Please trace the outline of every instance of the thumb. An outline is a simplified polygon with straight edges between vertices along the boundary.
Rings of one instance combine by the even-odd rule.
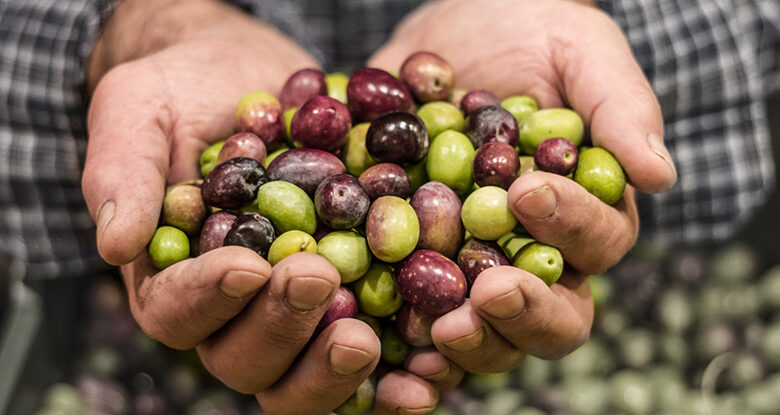
[[[631,182],[637,190],[649,193],[663,192],[673,186],[676,180],[676,171],[671,157],[663,142],[663,121],[660,106],[641,69],[632,55],[630,48],[619,28],[603,12],[592,10],[595,22],[601,20],[601,24],[588,25],[588,33],[580,37],[581,41],[576,45],[569,42],[552,42],[554,64],[563,78],[564,94],[569,104],[582,116],[589,127],[593,143],[612,152],[623,166]]]
[[[140,253],[151,238],[157,225],[164,194],[169,165],[169,152],[168,133],[170,129],[170,120],[164,102],[157,95],[161,89],[148,86],[156,79],[153,74],[136,71],[129,73],[121,65],[107,74],[98,86],[92,98],[88,116],[89,141],[82,181],[82,189],[88,209],[97,226],[97,242],[99,253],[107,262],[117,265],[129,263]],[[146,85],[143,89],[137,85]]]

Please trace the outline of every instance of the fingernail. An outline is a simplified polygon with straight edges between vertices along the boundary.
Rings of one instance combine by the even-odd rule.
[[[496,319],[509,319],[518,316],[525,308],[525,299],[523,294],[519,288],[516,288],[507,293],[504,294],[489,301],[479,308]]]
[[[468,352],[477,349],[484,341],[485,335],[484,328],[480,327],[478,330],[468,335],[444,343],[444,345],[456,352]]]
[[[423,415],[428,414],[436,408],[433,406],[418,408],[396,408],[396,415]]]
[[[100,247],[103,235],[108,224],[114,217],[115,211],[116,206],[114,200],[108,200],[100,207],[97,216],[96,225],[97,223],[97,243]]]
[[[515,203],[515,207],[519,213],[525,216],[537,219],[543,219],[552,215],[557,207],[557,200],[553,191],[547,184],[524,195]]]
[[[345,346],[335,344],[331,346],[329,353],[329,361],[331,370],[335,373],[341,375],[350,375],[359,372],[367,366],[374,360],[374,356],[362,350]]]
[[[433,382],[437,382],[442,380],[446,378],[451,372],[451,365],[448,364],[446,368],[444,370],[429,375],[421,376],[425,379]]]
[[[225,295],[232,298],[239,299],[254,293],[264,285],[267,280],[265,276],[248,271],[232,270],[225,274],[220,283],[220,289]]]
[[[674,182],[676,182],[677,176],[677,172],[673,162],[670,154],[664,145],[662,137],[654,133],[650,133],[647,137],[647,141],[650,148],[655,153],[665,161],[669,168],[674,179]]]
[[[309,311],[316,308],[326,301],[334,289],[334,286],[329,282],[321,278],[311,277],[294,277],[288,281],[286,292],[286,298],[288,303],[294,308],[300,311]]]

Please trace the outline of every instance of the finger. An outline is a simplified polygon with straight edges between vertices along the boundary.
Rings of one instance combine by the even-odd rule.
[[[452,389],[458,385],[464,376],[464,370],[450,361],[433,347],[427,347],[425,348],[416,348],[412,350],[404,365],[404,369],[418,376],[432,384],[439,391]]]
[[[470,294],[473,306],[479,315],[504,338],[517,348],[535,356],[548,359],[557,359],[577,348],[587,340],[593,320],[593,305],[589,287],[586,278],[565,272],[558,282],[549,287],[539,278],[520,269],[508,266],[501,266],[487,269],[481,273],[475,281]]]
[[[411,373],[400,370],[395,370],[382,377],[377,384],[375,403],[373,413],[377,415],[395,415],[399,414],[410,415],[420,415],[427,414],[434,410],[438,401],[438,392],[430,383]]]
[[[268,263],[251,250],[239,247],[225,247],[204,254],[198,257],[179,262],[161,271],[154,267],[146,253],[121,269],[128,289],[131,310],[139,325],[147,334],[172,348],[181,349],[190,349],[221,327],[242,310],[245,306],[270,278],[271,268]]]
[[[633,55],[629,45],[621,31],[606,14],[593,8],[583,8],[582,13],[588,13],[593,24],[584,27],[575,23],[574,15],[561,17],[572,20],[573,27],[583,27],[575,44],[565,37],[550,32],[549,40],[553,63],[561,76],[564,96],[569,105],[583,116],[585,123],[590,126],[590,132],[594,144],[605,148],[614,154],[623,166],[632,184],[641,192],[661,192],[671,187],[676,181],[676,171],[670,155],[663,143],[664,130],[660,106],[655,95]]]
[[[100,254],[108,262],[114,264],[125,264],[137,257],[151,237],[156,227],[164,194],[169,162],[169,149],[166,132],[170,131],[169,113],[158,95],[163,88],[155,83],[153,74],[137,71],[132,74],[133,82],[127,82],[127,75],[121,67],[105,76],[93,95],[88,118],[89,140],[82,182],[82,190],[89,210],[97,225],[97,243]],[[148,88],[136,88],[145,82],[152,85]]]
[[[269,389],[257,394],[257,398],[266,414],[302,415],[317,414],[327,414],[349,398],[377,365],[381,352],[381,344],[370,326],[358,320],[352,319],[340,319],[331,324],[323,331],[284,377]]]
[[[507,197],[510,209],[530,234],[539,241],[557,247],[565,259],[578,270],[588,274],[599,273],[613,265],[634,245],[639,229],[639,221],[632,188],[627,185],[623,198],[611,206],[602,202],[574,181],[558,175],[542,172],[536,172],[518,178],[509,189]]]
[[[468,372],[475,373],[492,373],[503,372],[514,368],[524,359],[524,353],[505,340],[477,314],[468,298],[463,305],[437,319],[432,326],[431,334],[437,349],[456,364]]]
[[[316,326],[335,295],[340,279],[338,271],[324,257],[309,253],[299,253],[285,258],[274,266],[269,284],[253,300],[240,315],[224,326],[222,330],[198,346],[198,351],[204,364],[209,371],[228,386],[243,393],[254,394],[267,389],[286,372],[310,338]]]

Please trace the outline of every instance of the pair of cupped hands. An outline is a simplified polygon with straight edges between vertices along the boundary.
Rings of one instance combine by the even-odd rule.
[[[241,95],[259,90],[275,93],[294,70],[318,65],[307,53],[277,31],[224,4],[211,0],[180,2],[124,0],[104,28],[89,62],[88,83],[92,92],[88,121],[89,143],[82,183],[85,201],[96,223],[99,254],[109,263],[120,265],[133,315],[145,333],[175,349],[196,349],[205,367],[229,387],[255,396],[268,414],[326,414],[350,396],[380,361],[380,342],[368,325],[356,319],[340,319],[312,339],[316,325],[340,286],[339,272],[322,257],[305,253],[290,256],[273,267],[250,249],[227,246],[157,271],[144,250],[157,225],[166,186],[198,177],[197,156],[211,143],[233,132],[233,110]],[[508,191],[509,207],[522,224],[536,239],[559,248],[567,263],[563,277],[551,287],[527,272],[513,267],[492,267],[478,276],[464,305],[438,318],[431,329],[435,347],[415,349],[400,370],[387,373],[378,382],[374,413],[424,414],[436,407],[438,391],[456,386],[466,372],[501,372],[517,367],[527,354],[555,360],[586,342],[593,319],[593,304],[586,275],[601,272],[618,261],[635,242],[639,227],[634,191],[661,192],[675,184],[676,172],[663,142],[663,124],[659,105],[619,28],[605,14],[591,7],[565,1],[503,0],[442,0],[422,6],[399,26],[390,40],[366,65],[396,71],[407,55],[419,50],[435,51],[455,68],[457,87],[489,89],[501,97],[521,93],[533,96],[543,108],[569,106],[581,115],[594,145],[609,149],[624,166],[630,183],[622,200],[607,206],[568,178],[540,172],[519,177]]]

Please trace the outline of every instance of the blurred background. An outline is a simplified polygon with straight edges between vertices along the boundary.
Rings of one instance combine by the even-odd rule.
[[[590,279],[596,306],[595,321],[589,342],[560,361],[544,361],[529,356],[518,370],[504,374],[467,376],[459,389],[443,393],[436,414],[536,415],[541,414],[667,414],[780,415],[780,210],[780,193],[775,191],[769,201],[734,239],[712,246],[651,245],[639,243],[614,269]],[[133,321],[118,275],[105,275],[89,281],[64,280],[44,287],[34,283],[0,286],[0,413],[49,415],[108,414],[144,414],[232,415],[263,413],[252,398],[234,393],[215,381],[203,370],[195,353],[172,351],[145,336]],[[780,97],[769,100],[769,112],[778,179],[780,183]],[[11,269],[6,259],[0,257],[0,270]],[[70,298],[80,298],[79,307],[73,307]]]

